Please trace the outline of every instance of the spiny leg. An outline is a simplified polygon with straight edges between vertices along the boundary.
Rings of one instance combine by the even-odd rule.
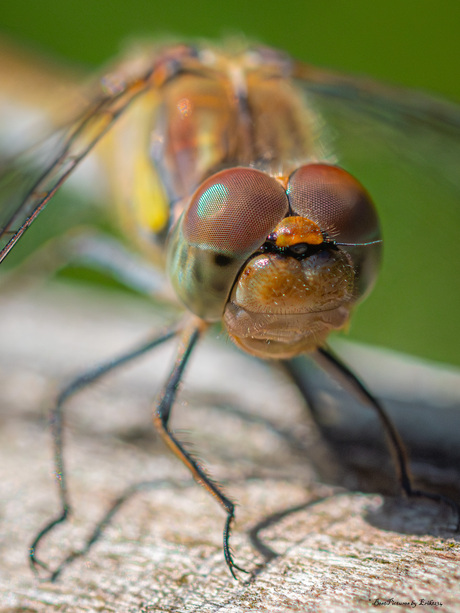
[[[451,507],[457,516],[457,523],[456,530],[460,530],[460,507],[456,502],[443,495],[415,489],[412,484],[404,446],[394,425],[384,408],[374,395],[370,392],[355,374],[327,347],[319,349],[311,355],[314,361],[346,390],[359,400],[360,402],[376,411],[387,436],[401,487],[405,494],[409,497],[422,497],[445,503]],[[296,373],[292,370],[287,362],[287,367],[302,393],[308,399],[308,393]]]
[[[223,535],[223,541],[224,557],[232,575],[236,580],[235,569],[244,572],[249,572],[235,564],[230,550],[229,541],[231,529],[235,511],[235,505],[223,492],[222,488],[213,480],[185,448],[169,428],[168,424],[176,394],[186,366],[193,349],[201,334],[206,329],[207,324],[201,320],[194,319],[184,331],[174,366],[162,391],[156,408],[153,415],[153,423],[167,445],[180,460],[187,466],[197,483],[201,485],[212,495],[216,498],[227,514]]]
[[[56,478],[58,483],[61,512],[41,529],[34,539],[29,550],[29,562],[34,572],[38,573],[38,566],[50,573],[49,579],[53,582],[62,570],[62,564],[54,571],[50,569],[48,565],[36,556],[37,549],[44,536],[50,532],[55,526],[66,521],[71,512],[63,452],[63,411],[65,402],[74,395],[99,379],[106,374],[146,353],[155,347],[175,336],[179,332],[175,326],[157,335],[122,355],[98,366],[78,377],[65,387],[59,395],[51,412],[50,421],[54,447],[54,461]]]

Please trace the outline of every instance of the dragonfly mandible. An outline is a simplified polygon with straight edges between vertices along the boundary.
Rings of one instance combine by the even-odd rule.
[[[196,343],[214,321],[222,321],[230,338],[245,351],[263,359],[288,360],[305,353],[378,414],[394,452],[397,473],[405,494],[445,500],[458,512],[457,505],[442,496],[415,490],[410,478],[400,438],[380,403],[325,344],[331,331],[345,329],[355,306],[370,292],[379,272],[382,241],[378,214],[368,191],[352,173],[353,165],[340,166],[323,131],[328,105],[363,118],[364,130],[375,124],[379,130],[391,132],[407,124],[416,131],[420,124],[432,134],[447,133],[454,143],[460,132],[460,112],[456,106],[423,98],[415,105],[412,95],[366,81],[316,70],[269,48],[246,45],[238,48],[175,44],[126,62],[100,81],[100,92],[79,117],[54,140],[51,160],[40,166],[26,190],[2,211],[0,262],[4,259],[74,170],[97,146],[105,148],[113,166],[121,227],[146,257],[163,261],[175,292],[188,314],[181,323],[111,363],[89,372],[66,387],[57,400],[52,419],[61,512],[40,531],[31,546],[32,568],[42,567],[55,579],[63,568],[52,569],[36,555],[43,537],[68,517],[70,510],[62,444],[62,414],[66,399],[102,375],[175,336],[180,337],[176,361],[155,408],[153,421],[164,441],[227,512],[223,535],[225,560],[233,576],[239,568],[230,550],[229,539],[235,512],[234,504],[170,429],[169,422],[178,387]],[[324,101],[325,115],[316,109],[318,100]],[[449,174],[452,159],[443,168]]]

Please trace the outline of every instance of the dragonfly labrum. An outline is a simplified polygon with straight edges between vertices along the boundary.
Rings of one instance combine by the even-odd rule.
[[[233,576],[238,567],[228,544],[235,513],[234,503],[188,450],[170,426],[170,416],[184,371],[198,341],[214,322],[220,321],[235,345],[258,358],[283,361],[304,394],[303,386],[290,360],[305,353],[362,402],[378,413],[394,454],[397,476],[406,495],[444,500],[458,513],[457,505],[439,494],[424,492],[413,487],[400,438],[380,402],[326,345],[330,333],[348,328],[355,306],[369,294],[377,278],[382,254],[382,240],[379,217],[370,193],[354,174],[353,153],[350,163],[343,163],[334,146],[334,129],[328,130],[328,106],[349,111],[348,129],[357,120],[362,121],[364,134],[372,126],[386,134],[404,130],[404,124],[432,135],[444,133],[455,143],[460,133],[460,113],[457,106],[422,97],[415,105],[411,94],[366,81],[317,70],[263,46],[177,45],[159,48],[126,62],[99,81],[99,91],[75,121],[44,147],[47,161],[39,163],[25,189],[6,202],[0,217],[2,261],[81,162],[97,152],[112,169],[114,198],[122,232],[147,260],[162,263],[179,302],[183,305],[187,316],[178,324],[125,355],[76,379],[59,395],[52,418],[61,512],[40,531],[31,546],[31,564],[56,578],[63,568],[52,569],[37,555],[42,539],[71,513],[62,444],[63,407],[69,397],[101,376],[175,336],[179,341],[176,360],[155,407],[153,421],[160,435],[201,485],[214,496],[226,512],[223,542],[225,560]],[[451,158],[443,166],[449,191]]]

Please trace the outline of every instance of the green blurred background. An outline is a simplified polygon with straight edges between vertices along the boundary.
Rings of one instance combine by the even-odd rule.
[[[230,34],[244,34],[249,38],[283,49],[298,58],[318,65],[374,77],[388,82],[430,91],[460,101],[460,83],[458,67],[460,56],[460,2],[456,0],[388,0],[381,2],[355,0],[303,1],[209,1],[203,2],[127,0],[44,0],[37,2],[4,3],[0,11],[0,32],[12,37],[21,44],[79,65],[86,70],[93,70],[120,52],[131,40],[161,36],[218,38]],[[391,268],[375,293],[360,310],[351,331],[356,338],[444,361],[459,363],[458,278],[453,267],[452,292],[447,296],[433,296],[419,320],[410,312],[410,301],[405,305],[398,301],[398,290],[394,280],[398,273]],[[457,261],[458,217],[448,221],[449,237],[453,249],[450,259]],[[421,244],[416,242],[401,259],[415,255]],[[379,179],[370,177],[366,187],[379,189]],[[399,255],[392,253],[393,259],[396,267]],[[413,300],[423,303],[414,293]],[[409,281],[406,273],[403,284]]]
[[[167,0],[43,0],[39,2],[20,0],[16,2],[3,2],[0,11],[0,27],[3,31],[39,48],[91,67],[97,66],[118,52],[125,41],[138,36],[149,37],[171,33],[180,37],[200,36],[216,38],[229,33],[240,33],[270,45],[282,48],[300,59],[317,64],[369,75],[392,82],[435,91],[454,98],[460,98],[460,80],[458,76],[458,63],[460,59],[460,2],[456,0],[390,0],[371,2],[367,0],[288,1],[264,0],[201,1]]]

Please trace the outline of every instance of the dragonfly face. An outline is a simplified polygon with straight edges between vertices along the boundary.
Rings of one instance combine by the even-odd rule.
[[[340,329],[347,323],[352,306],[367,292],[375,277],[380,249],[377,214],[368,195],[359,183],[343,170],[322,164],[311,164],[299,168],[283,181],[251,168],[237,168],[223,171],[212,176],[196,191],[178,222],[169,245],[169,269],[176,291],[189,310],[206,320],[222,318],[232,340],[243,349],[261,357],[288,358],[305,351],[312,351],[323,343],[331,330]],[[336,245],[347,242],[345,248]]]

